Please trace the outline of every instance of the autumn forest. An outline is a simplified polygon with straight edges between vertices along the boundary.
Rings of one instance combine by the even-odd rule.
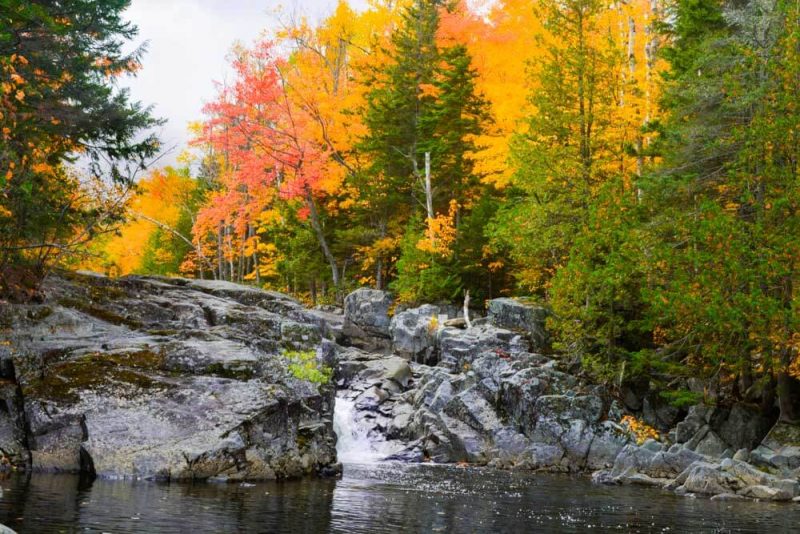
[[[800,4],[795,0],[500,0],[483,5],[463,0],[371,0],[367,9],[354,9],[344,0],[318,24],[297,16],[257,41],[238,44],[229,53],[232,74],[190,127],[193,139],[171,167],[159,163],[158,117],[114,84],[147,63],[145,51],[122,52],[137,30],[124,20],[125,1],[36,2],[2,0],[0,44],[0,295],[14,301],[36,300],[40,280],[55,269],[83,269],[115,276],[136,273],[231,281],[289,293],[310,305],[337,304],[356,287],[388,289],[404,304],[462,302],[468,292],[475,308],[498,296],[525,296],[548,307],[553,352],[579,363],[584,374],[606,384],[649,379],[675,407],[694,405],[701,395],[685,387],[687,377],[706,377],[710,395],[779,404],[784,420],[800,421],[800,36]]]

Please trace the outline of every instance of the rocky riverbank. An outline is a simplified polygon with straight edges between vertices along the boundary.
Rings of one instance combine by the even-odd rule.
[[[346,298],[342,342],[351,347],[340,350],[338,384],[355,404],[357,422],[377,441],[393,442],[400,451],[389,458],[404,461],[465,462],[507,468],[571,472],[593,472],[596,483],[657,485],[686,495],[702,494],[718,499],[750,498],[780,501],[800,500],[800,428],[783,423],[776,425],[774,416],[747,404],[719,407],[694,406],[685,413],[658,401],[658,397],[637,396],[630,390],[622,401],[614,398],[604,387],[591,384],[569,372],[559,360],[547,356],[546,310],[522,301],[501,298],[490,302],[487,318],[477,319],[468,330],[452,308],[427,305],[390,314],[393,304],[387,293],[361,289]],[[628,428],[620,424],[625,414],[633,414],[664,430],[661,441],[651,439],[639,445]]]
[[[333,417],[335,388],[346,401],[356,426],[393,461],[467,463],[501,468],[592,473],[596,483],[658,486],[687,495],[703,494],[718,499],[800,500],[800,428],[777,421],[775,412],[743,403],[714,407],[699,405],[684,411],[673,408],[642,388],[612,392],[583,378],[578,367],[549,354],[544,309],[520,300],[498,299],[489,302],[486,317],[474,317],[468,329],[459,309],[447,305],[398,310],[389,293],[362,288],[346,297],[344,311],[331,308],[309,310],[285,295],[222,282],[132,276],[116,280],[88,274],[61,274],[47,280],[45,303],[24,305],[0,304],[0,460],[4,468],[54,472],[83,472],[104,477],[182,480],[256,480],[338,472]],[[660,439],[640,442],[621,421],[630,414],[661,430]]]
[[[336,471],[335,442],[332,426],[334,387],[299,378],[292,371],[293,357],[309,358],[315,349],[319,367],[335,365],[324,339],[330,333],[325,313],[309,311],[287,296],[222,282],[143,277],[129,277],[116,280],[85,274],[64,274],[50,277],[45,286],[46,302],[22,306],[0,303],[0,452],[5,468],[52,472],[83,472],[104,477],[179,480],[195,479],[242,480],[294,477],[310,473],[328,473]]]

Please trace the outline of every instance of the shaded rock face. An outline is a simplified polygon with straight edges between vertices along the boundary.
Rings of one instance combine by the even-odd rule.
[[[541,351],[547,348],[549,338],[546,330],[545,323],[548,313],[547,309],[518,299],[508,298],[497,298],[489,301],[488,310],[488,319],[490,323],[496,326],[524,334],[530,340],[532,350]]]
[[[712,407],[701,405],[691,407],[685,418],[676,425],[672,435],[674,441],[700,453],[712,456],[721,456],[726,450],[737,451],[742,448],[749,450],[758,446],[773,426],[777,417],[777,411],[765,414],[759,408],[743,404],[735,404],[731,406]]]
[[[527,346],[517,334],[487,324],[468,330],[445,328],[440,333],[442,360],[437,367],[406,362],[396,356],[382,357],[357,351],[342,354],[339,363],[339,377],[347,376],[346,386],[353,396],[360,424],[368,426],[376,439],[396,440],[404,447],[391,458],[406,461],[468,462],[503,467],[537,468],[559,471],[577,471],[611,466],[617,454],[629,440],[624,430],[607,419],[609,404],[603,389],[583,385],[574,377],[557,370],[553,360],[524,350]],[[453,346],[464,350],[453,351]]]
[[[335,365],[335,348],[324,337],[331,334],[319,318],[285,295],[222,282],[136,277],[113,280],[97,277],[66,275],[48,280],[46,288],[47,300],[43,305],[0,307],[0,329],[7,342],[0,350],[0,449],[7,462],[22,468],[56,472],[88,471],[100,476],[174,480],[214,478],[236,480],[284,478],[319,472],[335,464],[335,436],[332,431],[333,387],[296,379],[290,371],[286,350],[317,350],[319,360]]]
[[[662,487],[683,494],[713,496],[718,499],[800,500],[800,430],[783,422],[772,427],[776,416],[746,404],[726,406],[695,406],[686,411],[669,406],[644,384],[636,390],[623,390],[617,402],[603,386],[593,385],[561,369],[557,361],[536,352],[546,335],[535,336],[535,325],[542,325],[545,316],[516,301],[500,298],[490,306],[489,319],[476,321],[470,329],[441,320],[439,307],[428,305],[400,312],[390,322],[392,354],[349,348],[340,353],[337,378],[344,397],[352,400],[357,424],[388,454],[387,459],[410,462],[465,462],[501,467],[570,472],[593,471],[596,482]],[[664,431],[665,443],[650,439],[638,446],[628,431],[615,422],[623,418],[623,406]]]
[[[365,350],[382,351],[388,350],[391,344],[389,312],[393,304],[393,298],[388,292],[363,288],[350,293],[344,300],[344,317],[342,329],[342,335],[345,343]]]

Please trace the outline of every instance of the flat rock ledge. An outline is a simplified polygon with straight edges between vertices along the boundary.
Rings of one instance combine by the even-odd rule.
[[[223,282],[134,276],[114,280],[87,274],[65,273],[49,277],[45,286],[46,302],[35,305],[0,304],[0,459],[4,468],[45,472],[83,472],[102,477],[171,480],[254,480],[287,478],[313,474],[334,474],[337,469],[332,419],[335,388],[296,378],[291,369],[293,353],[315,351],[319,365],[335,366],[335,350],[324,314],[308,310],[288,296]]]

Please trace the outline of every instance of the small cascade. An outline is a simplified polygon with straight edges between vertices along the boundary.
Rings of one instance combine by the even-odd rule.
[[[387,441],[381,436],[371,436],[367,428],[358,422],[358,413],[356,409],[354,400],[337,396],[334,409],[334,430],[337,436],[337,456],[339,461],[345,464],[366,464],[378,462],[402,449],[402,445]]]

